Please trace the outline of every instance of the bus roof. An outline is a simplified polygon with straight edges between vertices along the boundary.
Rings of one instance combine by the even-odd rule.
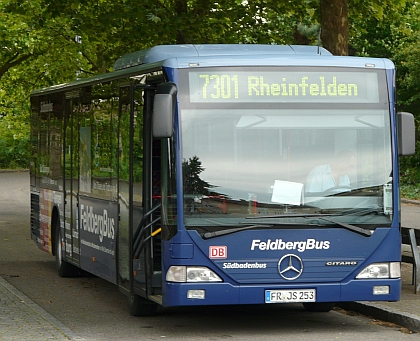
[[[97,75],[87,78],[83,78],[69,83],[65,83],[34,91],[31,95],[35,96],[64,90],[68,91],[81,87],[128,77],[134,77],[144,72],[151,73],[162,70],[162,68],[188,68],[194,66],[206,67],[217,66],[275,66],[279,65],[286,66],[306,66],[319,67],[326,66],[349,67],[370,67],[382,69],[393,69],[393,63],[387,59],[359,57],[334,56],[324,48],[315,46],[285,45],[239,44],[211,44],[197,45],[190,44],[186,45],[161,45],[122,56],[115,63],[113,72]]]
[[[114,70],[118,70],[143,64],[147,64],[165,60],[172,57],[182,58],[183,57],[204,57],[227,56],[242,56],[271,55],[306,55],[310,56],[319,55],[333,55],[328,51],[321,47],[313,46],[291,45],[274,45],[252,44],[208,44],[200,45],[188,44],[186,45],[161,45],[127,54],[119,58],[114,64]]]

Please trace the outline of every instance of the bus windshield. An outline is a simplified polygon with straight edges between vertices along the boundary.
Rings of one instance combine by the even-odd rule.
[[[389,225],[392,217],[392,178],[390,112],[384,71],[370,69],[330,68],[263,67],[265,68],[209,68],[197,70],[180,70],[180,77],[189,85],[180,89],[180,108],[183,168],[184,221],[187,228],[205,231],[218,231],[256,224],[257,228],[268,225],[301,228],[316,226],[333,227],[339,224],[350,224],[368,229]]]

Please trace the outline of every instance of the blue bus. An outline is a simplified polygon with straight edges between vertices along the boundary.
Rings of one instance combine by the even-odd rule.
[[[235,45],[174,45],[154,47],[124,56],[115,62],[113,72],[35,91],[31,96],[31,235],[39,248],[55,256],[58,275],[74,276],[86,271],[113,283],[127,296],[131,315],[153,315],[158,307],[219,305],[301,303],[309,311],[330,311],[336,302],[375,300],[396,301],[401,297],[401,252],[398,156],[414,154],[414,120],[412,114],[396,112],[395,69],[391,61],[384,59],[333,56],[325,49],[313,46]]]

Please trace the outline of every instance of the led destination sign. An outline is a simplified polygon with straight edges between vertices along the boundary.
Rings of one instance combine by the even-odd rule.
[[[264,72],[255,71],[227,72],[215,72],[211,71],[189,72],[190,92],[190,102],[200,103],[243,102],[276,102],[291,103],[296,102],[319,103],[379,103],[378,75],[374,72],[312,72],[292,72],[288,71]]]

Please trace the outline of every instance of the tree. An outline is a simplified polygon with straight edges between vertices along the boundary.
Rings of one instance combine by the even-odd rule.
[[[1,17],[0,26],[0,68],[0,80],[9,71],[13,68],[23,65],[28,66],[30,62],[49,54],[50,58],[53,51],[58,55],[63,51],[77,44],[69,38],[69,32],[71,25],[71,19],[64,16],[54,17],[48,11],[48,7],[43,0],[18,1],[7,0],[0,2],[0,13]]]
[[[334,55],[348,55],[348,49],[349,37],[357,33],[359,29],[356,23],[369,18],[374,18],[381,20],[390,14],[385,15],[386,9],[392,8],[391,13],[398,15],[400,10],[404,8],[407,0],[372,0],[368,1],[356,0],[305,0],[305,9],[299,9],[298,16],[306,14],[310,16],[312,24],[319,23],[321,30],[321,39],[322,45]]]
[[[348,7],[347,0],[320,0],[320,10],[321,34],[321,39],[324,47],[335,55],[348,55],[348,42],[349,36],[348,13]]]
[[[194,195],[201,196],[210,194],[209,189],[213,187],[212,185],[205,181],[201,179],[200,174],[206,169],[202,167],[202,164],[197,156],[194,156],[183,162],[182,166],[183,170],[184,185],[185,191],[188,195]]]
[[[0,4],[0,115],[11,115],[10,120],[21,120],[17,125],[26,126],[29,111],[28,96],[34,89],[68,81],[87,76],[111,71],[114,61],[123,54],[159,44],[194,43],[201,44],[210,43],[319,44],[318,33],[321,26],[321,44],[336,55],[347,54],[349,40],[358,53],[368,55],[372,49],[366,47],[362,44],[383,44],[374,35],[385,35],[386,30],[375,30],[385,19],[399,29],[402,9],[406,0],[306,0],[299,2],[280,0],[222,0],[218,1],[198,0],[144,0],[140,2],[132,0],[76,0],[68,2],[61,0],[3,0]],[[409,54],[411,45],[407,40],[405,49],[399,50],[400,70],[407,70],[401,80],[405,93],[404,101],[413,103],[415,97],[410,97],[410,91],[416,90],[416,79],[408,71],[415,67],[416,57]],[[401,39],[393,28],[391,36]],[[383,51],[392,51],[386,47]]]
[[[401,20],[399,21],[400,25],[391,26],[397,33],[393,35],[393,41],[388,44],[396,45],[392,51],[392,56],[390,56],[396,64],[398,69],[397,79],[399,91],[398,93],[399,97],[400,109],[410,111],[416,114],[419,122],[420,120],[420,49],[419,45],[420,37],[420,3],[413,1],[408,4],[405,10],[402,14]],[[399,44],[391,44],[396,38]]]

